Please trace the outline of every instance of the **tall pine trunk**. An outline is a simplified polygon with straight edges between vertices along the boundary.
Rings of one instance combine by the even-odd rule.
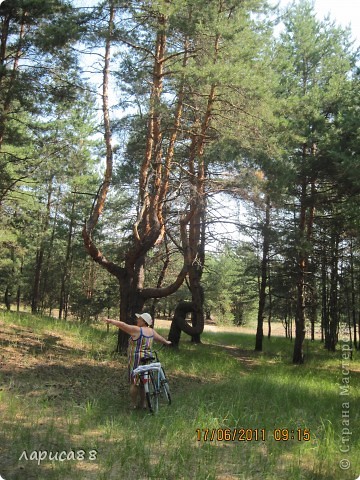
[[[300,243],[299,248],[297,268],[297,292],[296,301],[295,324],[295,338],[293,356],[293,363],[298,364],[304,363],[304,353],[303,348],[306,331],[305,322],[305,313],[306,279],[305,281],[306,273],[307,261],[305,241],[306,235],[306,217],[307,185],[307,181],[305,177],[302,182],[301,188],[300,209],[300,215],[298,233]]]
[[[350,276],[351,278],[350,282],[351,294],[351,327],[353,330],[353,340],[355,349],[360,349],[360,342],[358,345],[357,326],[356,315],[357,311],[356,306],[355,278],[354,257],[353,241],[353,237],[351,237],[350,242]]]
[[[66,252],[64,262],[63,270],[61,278],[61,284],[59,304],[59,310],[58,317],[60,320],[63,316],[67,320],[69,297],[69,281],[71,270],[71,256],[72,246],[73,232],[75,225],[75,208],[76,188],[75,190],[71,206],[70,221],[67,237],[67,241]]]
[[[0,114],[0,150],[2,145],[6,126],[6,119],[10,111],[13,100],[13,96],[15,89],[16,76],[22,52],[25,33],[25,20],[28,13],[24,10],[22,13],[19,29],[17,46],[13,56],[13,64],[9,82],[6,86],[6,92]],[[2,29],[0,43],[0,88],[3,89],[3,80],[5,77],[6,68],[2,68],[7,59],[7,43],[10,36],[9,31],[11,16],[7,15],[2,24]]]
[[[48,195],[45,215],[43,219],[42,231],[41,232],[40,244],[37,250],[35,263],[34,274],[31,308],[32,313],[34,314],[38,313],[40,305],[41,289],[41,282],[45,251],[47,233],[49,228],[50,220],[51,201],[52,195],[52,186],[53,178],[51,178],[49,182],[48,189]]]
[[[255,346],[255,351],[262,351],[263,333],[263,327],[265,310],[266,300],[267,275],[268,269],[268,260],[270,244],[270,233],[269,229],[270,225],[270,198],[271,197],[267,196],[265,206],[265,221],[263,227],[263,242],[262,253],[260,282],[259,293],[258,315],[257,324],[257,328]],[[270,332],[270,322],[269,324],[269,334]]]
[[[316,195],[315,182],[315,178],[311,177],[309,178],[305,170],[302,174],[300,200],[300,210],[298,232],[298,252],[296,293],[295,331],[295,338],[293,356],[293,363],[298,364],[304,363],[304,342],[306,334],[306,307],[307,293],[306,289],[310,287],[307,284],[309,273],[309,257],[312,250],[313,236],[313,228],[315,213],[315,199]],[[308,156],[315,157],[316,153],[316,144],[312,142],[310,154],[309,155],[307,145],[303,146],[302,156],[301,161],[305,168],[310,169],[308,162]],[[307,192],[310,186],[310,193]]]
[[[338,300],[338,292],[339,276],[338,272],[339,262],[339,234],[334,231],[331,237],[331,256],[330,260],[331,264],[330,279],[329,304],[329,325],[325,339],[325,347],[331,351],[335,351],[338,338],[339,317]]]

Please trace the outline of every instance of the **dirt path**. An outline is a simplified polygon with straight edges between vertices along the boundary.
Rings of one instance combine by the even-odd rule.
[[[242,326],[222,325],[218,325],[213,322],[206,322],[204,330],[206,332],[221,332],[236,333],[253,334],[255,337],[256,331],[256,326]],[[285,330],[281,323],[276,323],[272,325],[272,335],[276,336],[285,337]],[[171,324],[171,320],[156,319],[155,323],[155,327],[160,328],[169,329]],[[267,335],[267,324],[264,327],[264,335]]]

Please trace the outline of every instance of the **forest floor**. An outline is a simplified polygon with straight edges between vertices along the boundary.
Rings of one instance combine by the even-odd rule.
[[[173,399],[172,406],[162,406],[157,416],[129,410],[126,358],[112,352],[116,343],[116,329],[107,332],[104,325],[89,326],[46,318],[0,312],[0,476],[6,480],[189,480],[271,480],[275,479],[308,480],[353,480],[360,475],[358,452],[360,447],[359,410],[360,358],[355,354],[348,374],[344,369],[341,351],[330,355],[317,345],[308,343],[308,362],[301,368],[291,365],[291,341],[278,337],[264,340],[264,353],[253,352],[254,334],[237,327],[206,325],[203,344],[197,346],[182,338],[179,351],[162,350],[160,355],[168,373]],[[338,392],[342,377],[351,382],[351,396],[343,396]],[[165,336],[170,326],[169,321],[157,320],[156,328]],[[350,426],[342,425],[342,412],[349,402]],[[350,450],[345,454],[340,450],[350,444]]]
[[[210,320],[205,322],[204,332],[232,333],[241,334],[256,335],[257,326],[255,320],[243,326],[238,326],[230,324],[217,323],[216,321]],[[281,322],[271,322],[271,336],[286,338],[285,328]],[[164,329],[170,328],[171,319],[156,319],[155,327],[166,328]],[[320,340],[321,336],[320,328],[318,325],[315,329],[315,338]],[[268,325],[266,321],[263,326],[264,337],[268,337]],[[306,338],[310,340],[310,327],[307,325]],[[292,333],[295,337],[295,326],[293,326]]]

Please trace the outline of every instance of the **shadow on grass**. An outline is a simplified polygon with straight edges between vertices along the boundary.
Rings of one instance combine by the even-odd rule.
[[[20,349],[24,353],[35,354],[40,353],[44,353],[48,350],[50,350],[55,347],[57,343],[62,338],[55,335],[41,335],[41,342],[38,338],[30,336],[27,332],[23,333],[23,331],[17,328],[18,332],[16,333],[6,333],[9,338],[3,339],[5,338],[0,339],[0,346],[5,347],[15,347]]]
[[[238,339],[231,344],[186,345],[178,351],[167,351],[164,358],[173,398],[173,404],[156,417],[129,411],[125,359],[101,361],[87,357],[80,351],[63,346],[57,336],[41,334],[38,341],[47,345],[46,349],[34,352],[27,349],[21,365],[11,365],[2,373],[3,413],[0,474],[6,479],[104,479],[129,480],[131,464],[142,458],[137,478],[191,479],[220,478],[254,480],[258,478],[304,480],[354,480],[355,472],[339,472],[337,457],[327,450],[327,435],[339,435],[342,401],[334,384],[338,380],[335,373],[322,371],[320,376],[314,366],[297,367],[275,353],[259,353],[238,344]],[[240,428],[266,429],[267,435],[265,442],[209,442],[196,440],[196,429],[214,428],[221,430]],[[42,462],[19,460],[24,449],[29,454],[35,451],[88,451],[97,449],[97,461]],[[293,428],[310,428],[312,438],[308,444],[291,440],[278,442],[273,438],[274,429]],[[16,347],[23,351],[27,341],[25,336]],[[26,360],[35,355],[37,364],[27,365]],[[352,442],[358,445],[358,432],[354,431]],[[156,473],[167,471],[167,476]]]

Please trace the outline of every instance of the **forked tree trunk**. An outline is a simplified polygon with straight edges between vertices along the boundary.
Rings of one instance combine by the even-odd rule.
[[[165,127],[169,132],[168,142],[163,141],[162,113],[161,98],[163,87],[163,79],[167,72],[166,43],[166,31],[167,17],[161,13],[155,13],[158,29],[153,54],[153,67],[145,151],[139,177],[139,204],[130,247],[123,260],[125,265],[121,267],[105,258],[92,239],[92,234],[103,209],[112,177],[112,151],[108,101],[110,50],[115,11],[114,2],[110,0],[110,11],[108,33],[105,51],[105,63],[103,81],[103,106],[106,148],[106,171],[94,208],[83,230],[84,245],[93,259],[118,279],[120,288],[120,319],[131,324],[134,320],[134,314],[142,309],[146,300],[153,298],[161,298],[173,293],[180,287],[188,273],[197,314],[196,327],[192,334],[200,334],[203,329],[203,299],[200,282],[204,259],[204,241],[202,236],[205,190],[204,144],[207,137],[215,94],[215,87],[211,87],[206,110],[203,119],[193,131],[188,178],[191,193],[188,207],[180,220],[181,247],[184,255],[184,264],[173,283],[165,287],[144,288],[144,273],[146,256],[151,249],[164,239],[166,218],[165,204],[167,197],[176,141],[180,128],[184,97],[184,87],[185,75],[178,92],[172,128]],[[119,331],[118,350],[124,350],[128,337]],[[185,39],[183,58],[184,68],[188,58],[188,45]],[[149,51],[146,47],[144,54],[148,55]],[[168,57],[170,63],[173,54]]]

